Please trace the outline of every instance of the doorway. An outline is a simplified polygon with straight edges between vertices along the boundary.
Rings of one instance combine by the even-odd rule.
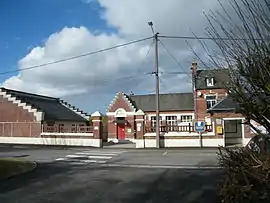
[[[117,139],[120,140],[125,140],[125,124],[117,124]]]
[[[242,126],[242,119],[238,119],[236,120],[224,120],[224,132],[225,146],[229,146],[240,145],[244,144],[242,142],[243,133]]]

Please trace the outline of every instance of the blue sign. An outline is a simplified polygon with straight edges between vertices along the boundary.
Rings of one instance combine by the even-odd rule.
[[[203,121],[199,121],[195,122],[195,131],[198,132],[204,132],[205,130],[205,122]]]

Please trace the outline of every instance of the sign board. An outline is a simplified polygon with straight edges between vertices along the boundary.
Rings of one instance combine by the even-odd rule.
[[[223,130],[222,126],[217,126],[216,129],[217,134],[222,135],[223,134]]]
[[[198,132],[204,132],[205,130],[205,122],[203,121],[196,121],[195,124],[195,131]]]

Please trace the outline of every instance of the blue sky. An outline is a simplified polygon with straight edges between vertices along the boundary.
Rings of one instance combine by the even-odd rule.
[[[22,58],[29,52],[31,48],[41,45],[50,34],[60,31],[63,27],[78,27],[82,25],[93,31],[96,30],[100,30],[108,32],[114,32],[115,30],[107,27],[105,21],[100,18],[100,13],[102,9],[98,3],[94,2],[90,4],[87,4],[80,0],[28,0],[24,1],[12,0],[0,0],[0,24],[1,28],[0,35],[0,72],[8,71],[17,68],[17,61]],[[7,74],[5,75],[0,75],[0,82],[3,82],[7,78],[11,76],[11,74]]]
[[[18,63],[21,59],[20,68],[26,68],[30,66],[41,64],[106,48],[133,40],[148,37],[152,34],[147,22],[153,21],[156,30],[165,35],[177,35],[188,36],[192,35],[190,29],[201,36],[206,24],[202,12],[211,9],[215,9],[217,5],[214,0],[199,0],[195,8],[193,1],[181,0],[175,0],[159,1],[159,5],[152,3],[158,0],[0,0],[0,73],[18,69]],[[118,91],[123,91],[127,93],[132,91],[136,94],[152,94],[155,87],[154,77],[150,75],[145,76],[144,73],[154,71],[154,54],[152,49],[146,58],[146,54],[153,41],[149,40],[136,44],[67,62],[10,74],[0,74],[0,83],[7,88],[59,97],[89,112],[93,112],[98,109],[104,112],[106,107]],[[184,71],[190,71],[190,65],[194,58],[194,54],[183,40],[167,40],[162,41],[184,67]],[[188,76],[172,75],[161,75],[160,91],[164,93],[173,92],[184,92],[191,91],[191,84]],[[182,70],[168,54],[160,47],[159,54],[161,71],[173,72]],[[132,80],[124,81],[120,78],[134,76]],[[193,40],[192,45],[196,47],[198,52],[201,50]]]

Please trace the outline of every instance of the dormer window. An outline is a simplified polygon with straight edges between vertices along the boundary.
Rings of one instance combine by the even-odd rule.
[[[214,86],[214,78],[213,77],[211,78],[206,78],[206,83],[207,87],[211,87]]]

